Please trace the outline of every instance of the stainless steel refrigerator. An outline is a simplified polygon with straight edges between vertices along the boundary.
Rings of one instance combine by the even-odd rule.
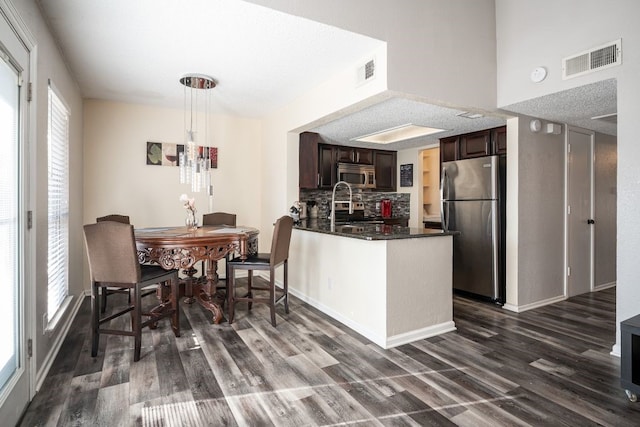
[[[460,232],[454,238],[453,269],[453,289],[482,297],[501,304],[505,302],[505,234],[506,158],[502,156],[489,156],[442,163],[441,180],[441,210],[443,229]]]

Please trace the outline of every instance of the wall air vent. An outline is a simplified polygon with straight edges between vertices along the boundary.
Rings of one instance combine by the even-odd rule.
[[[358,87],[359,86],[371,80],[376,77],[375,62],[375,58],[372,58],[365,63],[361,66],[357,68],[357,79],[356,83]]]
[[[621,38],[615,41],[566,58],[562,59],[563,80],[575,77],[621,64],[622,60],[621,43]]]

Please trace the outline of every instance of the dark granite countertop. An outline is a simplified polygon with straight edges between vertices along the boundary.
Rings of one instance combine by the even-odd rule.
[[[389,240],[431,237],[454,235],[459,232],[445,232],[441,230],[405,227],[396,225],[372,224],[354,222],[346,224],[336,224],[334,231],[331,232],[330,221],[320,219],[316,220],[308,219],[295,223],[294,228],[308,231],[367,240]]]

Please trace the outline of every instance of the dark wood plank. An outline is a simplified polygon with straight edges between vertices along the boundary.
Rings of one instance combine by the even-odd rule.
[[[250,312],[240,303],[234,324],[212,325],[210,315],[198,305],[182,305],[181,338],[174,337],[168,322],[161,321],[156,330],[144,330],[141,361],[132,362],[133,339],[129,337],[103,337],[97,359],[89,355],[88,300],[84,302],[42,387],[30,404],[21,426],[60,425],[324,425],[439,426],[462,425],[485,426],[550,425],[557,426],[640,426],[640,404],[629,403],[619,384],[619,360],[609,354],[615,339],[615,287],[522,313],[509,312],[497,306],[454,296],[454,315],[457,331],[391,349],[385,350],[292,296],[288,315],[278,306],[276,329],[270,324],[268,308],[257,304]],[[110,296],[109,310],[125,304],[124,296]],[[124,327],[130,320],[126,317],[116,320]],[[153,304],[153,298],[146,298],[144,303]]]

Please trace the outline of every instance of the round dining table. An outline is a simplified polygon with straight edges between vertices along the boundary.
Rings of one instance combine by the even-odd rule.
[[[226,295],[217,289],[218,278],[217,271],[217,261],[223,258],[228,254],[236,254],[244,259],[251,254],[257,253],[259,229],[243,226],[210,226],[206,225],[193,229],[185,227],[162,227],[134,229],[139,262],[157,264],[166,269],[179,269],[183,273],[181,281],[181,296],[185,295],[187,304],[196,301],[213,314],[213,322],[217,324],[223,320],[223,307]],[[194,276],[197,272],[193,265],[203,260],[207,264],[206,275],[199,277]]]

